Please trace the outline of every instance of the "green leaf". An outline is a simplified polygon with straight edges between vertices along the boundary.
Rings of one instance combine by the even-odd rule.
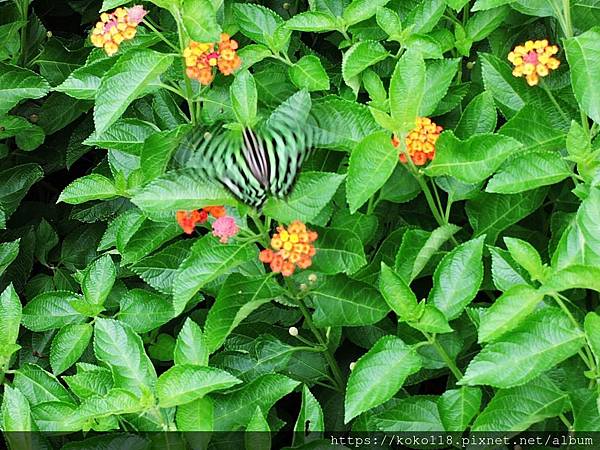
[[[116,320],[99,318],[95,321],[94,344],[94,351],[96,358],[108,365],[111,370],[116,387],[123,388],[139,395],[146,389],[152,389],[156,382],[156,375],[154,367],[145,352],[141,338],[127,325]]]
[[[533,151],[525,153],[520,152],[504,164],[500,170],[489,180],[486,188],[486,192],[506,194],[515,194],[520,192],[527,191],[540,187],[557,183],[569,177],[572,173],[568,165],[563,159],[560,154],[552,151]]]
[[[315,243],[316,253],[313,259],[313,269],[319,272],[332,275],[343,272],[349,275],[357,271],[367,263],[362,241],[354,232],[344,229],[337,229],[329,227],[322,229],[318,229],[319,237]]]
[[[567,316],[561,311],[555,308],[547,307],[529,316],[522,325],[499,340],[486,346],[480,353],[475,356],[469,365],[464,377],[458,383],[464,385],[478,385],[483,384],[501,388],[508,388],[521,385],[533,379],[573,355],[584,345],[585,337],[581,331],[574,328]]]
[[[0,277],[7,268],[8,268],[17,257],[19,253],[19,249],[20,239],[10,242],[0,243]]]
[[[544,277],[544,269],[541,258],[537,250],[532,245],[525,241],[516,238],[506,237],[505,236],[504,241],[511,256],[518,264],[525,268],[533,280],[542,280]]]
[[[416,119],[421,108],[422,103],[425,96],[426,72],[425,64],[421,56],[416,52],[406,52],[399,60],[396,66],[390,81],[389,97],[390,99],[390,107],[392,118],[398,121],[400,126],[400,131],[408,131],[414,128]]]
[[[149,291],[142,289],[132,289],[127,292],[120,302],[120,310],[118,316],[119,321],[123,322],[130,326],[135,332],[142,333],[148,332],[157,328],[164,324],[174,317],[171,299],[164,296],[155,294]]]
[[[43,77],[30,70],[16,66],[0,62],[0,116],[7,113],[22,100],[27,99],[37,99],[46,95],[50,90],[50,85]]]
[[[402,386],[408,376],[418,371],[421,367],[421,360],[415,350],[396,337],[392,336],[384,336],[364,355],[356,361],[356,364],[349,377],[346,391],[344,420],[345,424],[358,415],[385,402],[395,395]]]
[[[332,96],[328,96],[324,98],[313,102],[313,106],[311,112],[317,120],[320,128],[324,131],[318,146],[322,148],[329,148],[340,151],[352,151],[359,142],[369,135],[380,130],[380,129],[366,106],[355,102]]]
[[[510,12],[510,8],[504,6],[475,13],[472,17],[470,17],[465,29],[467,37],[473,42],[477,42],[483,40],[502,24]]]
[[[553,272],[542,286],[541,290],[548,293],[559,292],[570,289],[589,289],[600,293],[600,270],[597,266],[581,265],[573,265]]]
[[[275,36],[277,28],[283,23],[283,19],[273,11],[265,7],[254,4],[248,4],[236,3],[233,7],[234,16],[236,21],[236,25],[240,27],[240,32],[257,43],[261,43],[273,48],[273,37]]]
[[[402,30],[402,26],[400,18],[397,12],[391,9],[385,7],[381,7],[377,9],[376,15],[376,19],[377,23],[382,30],[386,32],[389,36],[395,40],[396,40],[397,36],[399,40]]]
[[[477,134],[484,134],[493,132],[495,130],[497,121],[497,115],[493,97],[487,90],[472,99],[464,110],[456,127],[454,132],[457,137],[462,140],[466,140],[471,136]]]
[[[458,140],[451,131],[445,131],[440,137],[436,144],[436,157],[424,171],[430,176],[450,175],[466,183],[477,183],[485,179],[495,172],[508,156],[512,154],[522,146],[519,142],[511,138],[495,134],[483,134],[475,135],[465,141]]]
[[[486,235],[486,242],[491,244],[495,242],[499,233],[527,216],[540,207],[545,197],[547,192],[543,187],[526,193],[514,194],[510,195],[481,193],[473,199],[468,201],[466,209],[471,224],[475,232],[475,236],[479,236]]]
[[[116,188],[111,180],[99,174],[90,174],[77,179],[68,185],[62,192],[57,202],[64,202],[70,204],[79,204],[94,200],[101,200],[113,198],[117,196]]]
[[[97,91],[100,85],[102,77],[109,68],[114,64],[114,60],[110,58],[104,58],[89,63],[72,71],[68,77],[61,84],[54,88],[54,90],[64,93],[74,98],[82,100],[94,100]]]
[[[146,220],[135,230],[130,230],[134,232],[128,239],[124,247],[117,242],[117,247],[122,254],[122,265],[126,265],[137,262],[142,258],[161,246],[164,243],[181,234],[181,228],[174,222],[155,222],[150,220]]]
[[[22,314],[22,307],[18,296],[12,284],[10,284],[0,295],[0,317],[2,317],[0,324],[0,371],[4,371],[8,370],[11,356],[19,347],[17,341]]]
[[[208,393],[219,390],[227,389],[242,382],[225,371],[216,368],[185,365],[177,365],[164,372],[159,378],[156,386],[159,405],[162,408],[167,408],[188,403],[195,400],[203,397]]]
[[[453,330],[450,326],[443,312],[434,306],[429,304],[422,303],[422,314],[417,320],[408,323],[408,325],[418,330],[429,333],[437,333],[439,334],[452,332]]]
[[[391,143],[389,132],[379,132],[364,138],[354,150],[350,156],[348,174],[346,181],[346,191],[351,213],[359,209],[366,201],[380,189],[391,175],[398,162],[398,151]]]
[[[568,406],[568,394],[561,391],[547,376],[541,376],[522,386],[499,390],[477,418],[471,430],[475,432],[508,431],[517,433],[529,429],[531,425],[561,414]],[[515,399],[518,399],[518,408],[515,403]]]
[[[253,415],[247,425],[245,430],[244,441],[246,450],[267,450],[271,449],[271,440],[270,427],[259,406],[257,406]]]
[[[193,241],[189,240],[182,240],[168,246],[156,253],[144,258],[130,267],[133,272],[134,272],[148,284],[152,287],[163,293],[171,295],[173,280],[179,267],[187,255]]]
[[[285,22],[286,29],[308,32],[323,32],[336,30],[337,26],[336,19],[334,15],[328,12],[311,11],[307,11],[295,15]]]
[[[109,149],[118,150],[135,155],[139,155],[147,138],[159,130],[154,124],[136,119],[120,119],[113,124],[101,134],[94,133],[85,140],[82,144]]]
[[[313,317],[315,324],[320,327],[333,326],[356,326],[373,324],[378,322],[389,312],[389,308],[379,292],[367,283],[353,280],[343,275],[338,275],[331,277],[327,277],[323,283],[311,290],[315,309]]]
[[[284,290],[269,276],[248,277],[238,274],[231,274],[225,281],[213,305],[209,310],[204,329],[206,344],[211,354],[221,347],[228,335],[251,313],[262,305],[284,294]]]
[[[376,14],[378,8],[386,5],[390,0],[354,0],[344,9],[342,17],[347,26],[361,22],[370,18]]]
[[[57,378],[37,365],[28,363],[21,366],[14,374],[13,386],[19,389],[28,400],[31,405],[36,405],[40,403],[59,401],[74,404],[74,399],[64,386],[63,387]]]
[[[3,431],[7,432],[6,436],[8,441],[12,448],[33,448],[35,444],[32,441],[32,435],[31,431],[37,430],[37,427],[32,419],[30,407],[26,397],[18,389],[7,384],[4,387],[4,392],[1,411],[2,425]],[[28,432],[26,433],[9,433],[11,432]]]
[[[330,86],[329,77],[327,73],[323,67],[319,58],[313,55],[308,55],[303,57],[291,66],[289,67],[288,71],[290,78],[294,85],[300,89],[305,89],[311,92],[313,91],[328,90]]]
[[[162,131],[151,135],[144,142],[140,157],[141,167],[145,181],[151,181],[165,173],[171,157],[177,148],[181,140],[190,129],[190,125],[180,125],[174,129]]]
[[[177,365],[184,365],[207,366],[210,352],[207,343],[207,339],[199,326],[193,320],[188,317],[177,337],[174,352],[174,363]]]
[[[499,290],[503,292],[516,285],[527,284],[526,274],[512,258],[509,253],[509,252],[496,247],[488,246],[492,259],[492,276],[495,287]]]
[[[459,59],[444,59],[428,63],[426,69],[426,78],[424,91],[428,95],[424,95],[418,111],[418,116],[428,116],[434,113],[440,102],[446,94],[450,85],[456,74],[459,66]]]
[[[454,235],[460,228],[455,225],[447,224],[436,229],[430,233],[419,230],[408,230],[403,239],[402,244],[396,256],[396,263],[395,265],[397,273],[409,283],[416,279],[429,262],[439,251],[442,245]]]
[[[80,296],[74,293],[66,291],[51,292],[41,293],[23,307],[22,325],[32,331],[39,332],[59,328],[69,324],[81,322],[84,317],[71,306],[71,302],[80,300]]]
[[[565,40],[565,50],[570,69],[571,79],[574,93],[577,100],[584,112],[596,122],[600,124],[600,92],[598,92],[597,87],[600,82],[600,27],[595,27],[577,36]]]
[[[342,75],[345,82],[350,86],[350,80],[363,72],[367,68],[387,58],[388,54],[387,50],[379,43],[375,41],[363,41],[354,45],[344,53],[342,63]]]
[[[484,84],[487,92],[491,93],[500,110],[511,117],[524,106],[528,101],[527,86],[524,80],[517,78],[512,75],[512,70],[507,62],[491,54],[480,54],[482,66],[482,72]]]
[[[279,199],[274,197],[270,197],[265,204],[263,211],[267,216],[284,223],[288,223],[294,220],[300,220],[309,224],[331,200],[345,177],[344,175],[326,172],[314,172],[302,171],[291,193],[284,199]]]
[[[325,426],[323,412],[318,401],[310,391],[305,384],[302,390],[302,403],[294,429],[293,447],[313,441],[322,437]]]
[[[351,214],[348,210],[344,209],[336,212],[331,221],[330,226],[333,228],[349,230],[357,235],[365,245],[372,241],[378,228],[379,221],[377,217],[373,215],[368,215],[358,212]]]
[[[489,342],[497,340],[510,331],[516,328],[528,318],[535,310],[538,304],[542,301],[544,294],[528,285],[517,285],[512,287],[502,294],[483,314],[480,318],[480,322],[478,332],[478,342]]]
[[[585,159],[589,154],[591,150],[590,139],[586,132],[580,124],[573,120],[566,139],[566,146],[569,157],[576,161]]]
[[[445,431],[450,432],[464,432],[471,422],[472,419],[479,413],[482,397],[482,393],[479,388],[465,387],[458,389],[448,390],[438,398],[437,404],[441,420],[444,426]]]
[[[217,21],[215,9],[211,0],[185,0],[181,11],[183,24],[188,34],[192,40],[199,42],[215,42],[219,40],[221,29]]]
[[[173,61],[173,56],[145,49],[126,52],[117,62],[103,77],[95,97],[94,118],[97,133],[103,133],[106,129],[120,118],[130,104],[137,98],[146,93],[151,84],[156,82],[162,73],[166,71]]]
[[[233,83],[230,88],[230,96],[233,109],[238,121],[242,124],[246,126],[253,124],[257,114],[257,97],[256,84],[252,75],[246,70],[236,73]]]
[[[506,123],[500,128],[499,133],[517,140],[523,144],[521,152],[537,150],[560,150],[564,148],[565,144],[565,134],[563,130],[557,128],[553,125],[546,112],[537,105],[527,104]]]
[[[482,261],[483,241],[482,237],[464,243],[455,248],[443,258],[435,271],[433,279],[433,287],[429,294],[428,301],[442,311],[448,320],[456,319],[468,304],[475,298],[483,279],[483,265]]]
[[[594,312],[589,312],[585,317],[584,324],[584,328],[586,336],[587,341],[589,345],[597,359],[600,358],[600,316]]]
[[[237,51],[238,55],[242,61],[241,70],[248,69],[255,64],[260,62],[269,57],[272,56],[271,50],[265,46],[261,44],[251,44],[245,46]]]
[[[200,431],[209,432],[213,430],[213,421],[214,409],[213,402],[210,397],[204,397],[191,402],[177,407],[176,418],[177,429],[180,431]],[[209,439],[211,433],[207,433]]]
[[[236,391],[226,396],[221,396],[218,402],[215,402],[214,419],[214,431],[229,431],[236,430],[247,425],[254,413],[258,405],[266,415],[277,400],[291,392],[299,383],[285,376],[277,374],[266,374],[249,383],[245,384],[243,388]]]
[[[87,323],[82,324],[76,324],[66,325],[60,329],[52,341],[50,353],[50,365],[54,374],[58,375],[65,371],[78,361],[90,342],[93,330],[92,326]]]
[[[44,173],[42,169],[39,165],[30,163],[11,167],[0,172],[0,207],[3,211],[4,221],[8,219],[17,208],[19,204],[31,186],[43,177]]]
[[[399,321],[405,321],[409,322],[417,320],[423,312],[419,306],[417,298],[409,286],[405,281],[383,262],[381,264],[381,273],[379,281],[379,289],[385,300],[391,309],[397,314]]]
[[[87,269],[82,281],[82,290],[84,295],[85,301],[97,305],[103,305],[111,290],[116,279],[116,269],[110,255],[105,255],[93,262]]]
[[[132,198],[132,202],[148,215],[168,216],[173,217],[177,210],[189,210],[198,209],[212,205],[232,205],[236,202],[226,189],[203,176],[191,169],[186,169],[178,171],[169,172],[150,183],[138,191]]]
[[[413,9],[410,12],[403,22],[403,28],[410,29],[412,33],[427,33],[433,30],[435,26],[441,18],[445,10],[446,6],[445,0],[423,0]]]
[[[95,421],[115,415],[139,413],[144,409],[144,405],[137,396],[128,390],[118,389],[112,389],[102,396],[95,396],[85,399],[73,415],[66,419],[66,425],[67,429],[78,429],[90,427]],[[131,441],[127,441],[125,445],[131,445]]]
[[[382,431],[419,432],[424,432],[433,431],[438,432],[443,429],[443,424],[436,403],[432,397],[426,396],[415,396],[400,399],[391,407],[376,415],[374,421],[378,429]]]
[[[196,242],[190,250],[190,254],[182,263],[175,277],[173,291],[175,315],[179,315],[184,309],[188,301],[204,286],[219,277],[231,271],[238,266],[250,260],[257,258],[257,247],[247,244],[221,244],[212,236],[207,235]]]

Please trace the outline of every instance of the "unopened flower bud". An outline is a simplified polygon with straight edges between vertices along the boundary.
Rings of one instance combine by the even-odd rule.
[[[466,68],[469,70],[472,70],[473,69],[475,65],[475,61],[470,61],[466,64]]]
[[[317,280],[317,275],[313,273],[311,273],[308,277],[308,281],[312,284],[314,284]]]
[[[353,371],[355,367],[356,363],[357,362],[351,362],[349,365],[350,372],[351,371]]]
[[[39,119],[38,115],[36,114],[31,114],[29,117],[29,121],[32,123],[37,123]]]
[[[288,10],[290,8],[290,4],[287,2],[283,4],[283,9]]]
[[[301,283],[299,286],[300,290],[304,291],[307,290],[308,286],[304,283]]]
[[[46,35],[48,37],[46,38],[51,38],[53,35],[52,31],[47,31]]]
[[[297,328],[292,326],[293,327],[290,327],[288,331],[290,335],[295,337],[298,336],[299,332]]]

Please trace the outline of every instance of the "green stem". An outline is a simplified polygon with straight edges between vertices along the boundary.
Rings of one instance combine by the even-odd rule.
[[[186,95],[181,92],[181,90],[171,86],[164,83],[159,83],[158,86],[176,94],[177,95],[185,99],[187,99]]]
[[[338,30],[343,36],[344,38],[345,39],[351,42],[352,41],[350,36],[348,34],[345,28],[342,28]]]
[[[196,120],[195,111],[192,99],[193,95],[193,91],[190,79],[188,77],[186,71],[186,67],[183,63],[183,77],[186,89],[185,96],[188,106],[190,118],[192,125],[196,125]],[[181,21],[181,15],[179,11],[175,17],[177,25],[180,48],[181,57],[183,58],[183,54],[185,49],[185,43],[184,38],[183,27]]]
[[[558,415],[558,416],[563,423],[567,427],[569,431],[573,431],[573,426],[563,413],[562,413]]]
[[[377,194],[376,192],[374,195],[370,197],[367,206],[367,215],[371,215],[372,214],[377,203],[376,199],[374,198],[378,195]]]
[[[307,325],[319,343],[325,348],[324,355],[329,365],[339,390],[343,392],[345,383],[339,366],[320,331],[314,324],[307,306],[301,298],[296,298],[298,304]]]
[[[564,111],[553,95],[552,93],[546,85],[544,81],[543,80],[540,84],[540,85],[546,93],[555,107],[556,107],[563,118],[566,122],[570,123],[570,119],[569,117]]]
[[[573,28],[571,16],[570,5],[570,0],[563,0],[562,3],[563,8],[564,24],[564,28],[563,30],[567,38],[571,38],[573,35]]]
[[[20,8],[21,18],[22,21],[26,22],[23,26],[20,31],[20,54],[19,59],[20,65],[24,66],[27,60],[27,53],[26,49],[27,41],[28,17],[29,0],[24,2],[19,2],[17,3],[20,5],[24,3],[23,8]]]
[[[464,377],[462,373],[455,363],[438,341],[436,340],[435,336],[430,335],[426,332],[422,332],[427,339],[430,344],[435,348],[437,352],[442,358],[453,374],[457,381]]]
[[[572,314],[564,302],[563,302],[558,293],[553,293],[555,294],[551,294],[552,297],[567,316],[575,328],[582,333],[584,333],[579,323]],[[592,361],[589,360],[585,353],[581,350],[579,350],[578,353],[581,358],[590,370],[594,370],[595,366]]]
[[[180,49],[169,41],[162,33],[147,20],[143,18],[143,23],[162,40],[172,49],[179,54],[180,50]]]

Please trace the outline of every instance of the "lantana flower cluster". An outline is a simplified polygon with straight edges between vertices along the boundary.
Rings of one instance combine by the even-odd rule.
[[[269,264],[271,269],[275,273],[280,273],[284,276],[291,276],[294,272],[296,268],[305,269],[311,266],[312,262],[312,257],[317,253],[313,243],[317,240],[318,236],[317,232],[308,229],[304,223],[300,221],[294,221],[288,227],[282,226],[277,226],[277,233],[273,234],[270,243],[270,248],[265,249],[260,252],[259,257],[260,261]]]
[[[227,243],[229,239],[237,234],[239,230],[234,218],[227,215],[226,209],[222,206],[208,206],[200,210],[186,211],[178,211],[176,214],[176,220],[186,234],[192,234],[197,225],[205,223],[211,215],[216,219],[212,224],[212,234],[220,239],[220,243]]]
[[[436,124],[430,119],[426,117],[420,117],[416,119],[416,127],[407,135],[405,140],[406,146],[406,150],[415,165],[422,166],[435,157],[435,145],[443,129],[442,127]],[[392,138],[392,143],[394,147],[398,147],[400,143],[399,139],[395,134]],[[405,153],[401,152],[398,157],[402,163],[407,163],[407,159]]]
[[[186,67],[186,73],[189,78],[194,79],[204,85],[208,85],[213,81],[215,74],[213,67],[217,67],[220,72],[224,75],[230,75],[241,65],[241,61],[236,51],[238,47],[237,41],[231,39],[227,33],[221,33],[220,42],[216,44],[212,43],[200,43],[192,41],[184,51],[184,55]]]
[[[554,57],[558,52],[558,47],[555,45],[550,45],[546,39],[533,41],[529,40],[522,45],[516,46],[508,55],[508,59],[514,66],[512,74],[516,77],[521,77],[525,76],[528,85],[533,86],[539,84],[539,77],[544,77],[548,75],[551,70],[555,70],[560,66],[560,61]]]
[[[137,5],[130,8],[124,8],[120,7],[111,13],[102,13],[100,17],[100,21],[96,23],[91,35],[91,41],[93,45],[99,48],[103,48],[107,55],[112,56],[117,52],[121,43],[126,40],[130,40],[134,38],[137,31],[137,27],[147,13],[141,5]]]

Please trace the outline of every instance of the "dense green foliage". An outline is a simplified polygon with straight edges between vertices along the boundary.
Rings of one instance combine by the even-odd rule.
[[[90,34],[101,13],[124,5],[122,0],[0,0],[0,430],[61,431],[43,444],[51,447],[150,448],[150,437],[86,436],[81,431],[299,431],[290,446],[313,449],[325,431],[494,431],[555,430],[600,431],[600,302],[600,0],[316,0],[255,4],[232,0],[153,0],[142,4],[148,12],[133,39],[124,40],[112,57],[90,43]],[[199,168],[182,143],[190,133],[225,125],[232,130],[296,114],[298,127],[311,119],[324,132],[286,198],[269,198],[260,211],[247,206]],[[311,267],[283,277],[258,260],[278,226],[298,220],[319,234]],[[223,31],[237,41],[241,67],[204,85],[187,77],[183,54],[190,41],[218,42]],[[558,46],[559,67],[534,85],[514,75],[507,56],[515,46],[542,38]],[[211,231],[212,218],[186,237],[176,220],[176,213],[223,205],[238,227],[220,241]],[[428,117],[443,128],[432,161],[407,160],[405,141],[419,117]],[[187,444],[200,448],[217,443],[222,436],[202,434]],[[45,437],[4,433],[9,446],[22,449],[23,440]],[[264,433],[260,440],[240,442],[238,448],[269,448]]]

